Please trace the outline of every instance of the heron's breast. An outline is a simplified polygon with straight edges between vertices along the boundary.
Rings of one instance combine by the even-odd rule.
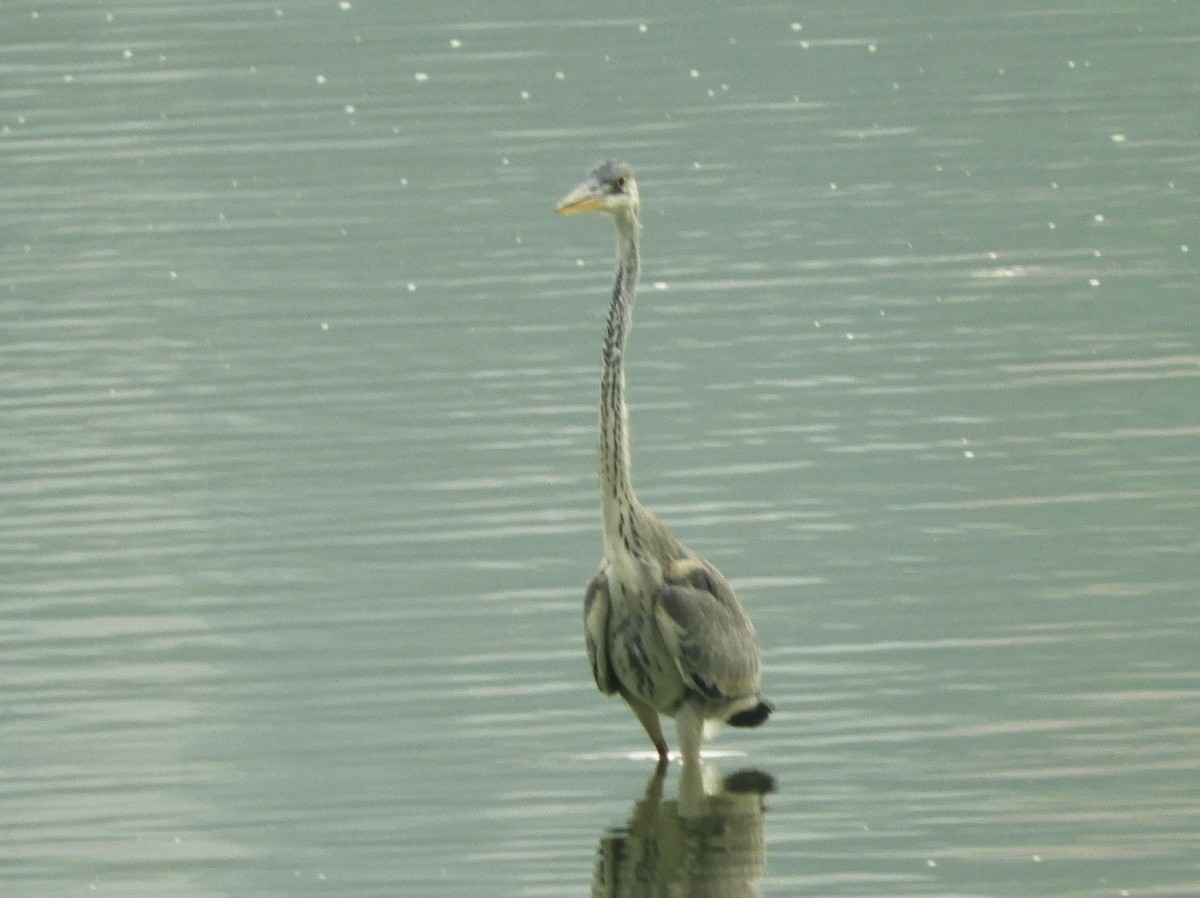
[[[609,631],[609,655],[613,669],[624,690],[661,713],[674,714],[683,698],[685,690],[683,680],[651,614],[640,610],[627,608],[614,612]]]
[[[605,570],[608,582],[612,605],[630,609],[637,609],[649,615],[652,611],[651,599],[663,586],[663,572],[660,564],[653,559],[616,552],[615,556],[609,555]]]

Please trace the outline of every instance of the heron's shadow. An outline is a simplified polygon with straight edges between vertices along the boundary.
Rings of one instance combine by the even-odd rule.
[[[593,880],[592,896],[619,896],[623,898],[682,895],[727,898],[757,894],[755,884],[765,870],[764,797],[775,789],[774,779],[762,770],[748,769],[724,777],[708,764],[681,769],[677,798],[663,798],[668,765],[659,764],[625,825],[610,828],[601,839]]]

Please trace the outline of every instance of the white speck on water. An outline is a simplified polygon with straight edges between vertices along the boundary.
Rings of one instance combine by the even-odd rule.
[[[1189,252],[1189,246],[1186,244],[1181,244],[1180,247],[1180,252],[1185,253]]]
[[[664,290],[668,289],[667,283],[663,281],[655,281],[652,285],[653,289],[658,290]]]
[[[326,83],[326,76],[322,74],[318,74],[315,78],[317,84],[322,84],[322,85]]]
[[[690,77],[694,79],[699,77],[700,75],[699,71],[695,69],[691,69],[689,72]]]
[[[418,82],[425,82],[429,80],[429,75],[424,72],[415,72],[414,75],[414,80]]]
[[[838,188],[838,185],[834,182],[830,182],[829,187],[830,190],[834,190],[835,192]]]
[[[131,59],[135,53],[130,49],[125,49],[122,54],[124,59]]]
[[[1111,135],[1111,139],[1113,143],[1124,143],[1127,139],[1125,134],[1121,133],[1115,133]]]
[[[339,8],[344,11],[347,11],[351,9],[351,3],[347,0],[340,0],[339,4]]]
[[[1048,229],[1052,230],[1056,229],[1056,224],[1053,222],[1049,222],[1048,225]]]
[[[1093,221],[1097,223],[1101,223],[1105,221],[1104,215],[1098,213],[1093,215]]]
[[[452,48],[457,49],[462,47],[462,41],[457,38],[451,38],[448,45]]]
[[[554,74],[555,79],[560,81],[565,80],[565,73],[561,71],[556,71]]]
[[[1009,266],[980,271],[971,273],[973,277],[988,278],[1011,278],[1021,276],[1027,273],[1027,269],[1023,266]]]
[[[926,864],[928,868],[933,868],[937,866],[936,860],[931,859],[927,859]]]
[[[1096,278],[1091,278],[1088,282],[1090,286],[1094,287],[1098,287],[1100,284],[1100,280]]]
[[[802,30],[802,24],[798,22],[792,22],[790,26],[792,31],[798,31]]]
[[[526,90],[522,90],[519,95],[521,99],[526,100],[530,99],[530,93]]]
[[[868,52],[873,53],[877,52],[877,45],[873,43],[869,43],[867,46]]]
[[[408,292],[415,292],[417,288],[416,284],[412,282],[406,283],[406,288]]]
[[[347,104],[343,107],[345,113],[350,114],[354,114],[356,111],[356,107],[352,104]]]
[[[638,27],[639,33],[646,33],[648,30],[648,25],[644,23],[639,23]]]

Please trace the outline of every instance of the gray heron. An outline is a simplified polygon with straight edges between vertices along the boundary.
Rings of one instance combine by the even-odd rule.
[[[724,576],[713,565],[683,545],[637,499],[630,478],[631,455],[624,364],[639,271],[639,193],[632,169],[622,161],[610,160],[600,164],[556,206],[559,213],[567,215],[591,211],[607,213],[616,224],[618,265],[604,339],[599,412],[599,463],[604,559],[585,592],[584,617],[587,654],[596,685],[605,695],[620,694],[645,729],[663,764],[669,756],[658,715],[673,717],[684,766],[698,766],[707,723],[721,723],[751,728],[765,721],[773,709],[761,692],[759,643],[753,626]]]

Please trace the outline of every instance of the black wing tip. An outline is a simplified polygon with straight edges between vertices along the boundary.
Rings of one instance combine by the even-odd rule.
[[[760,700],[758,704],[751,708],[737,713],[729,717],[726,721],[729,725],[737,727],[757,727],[767,720],[774,709],[772,704],[765,700]]]

